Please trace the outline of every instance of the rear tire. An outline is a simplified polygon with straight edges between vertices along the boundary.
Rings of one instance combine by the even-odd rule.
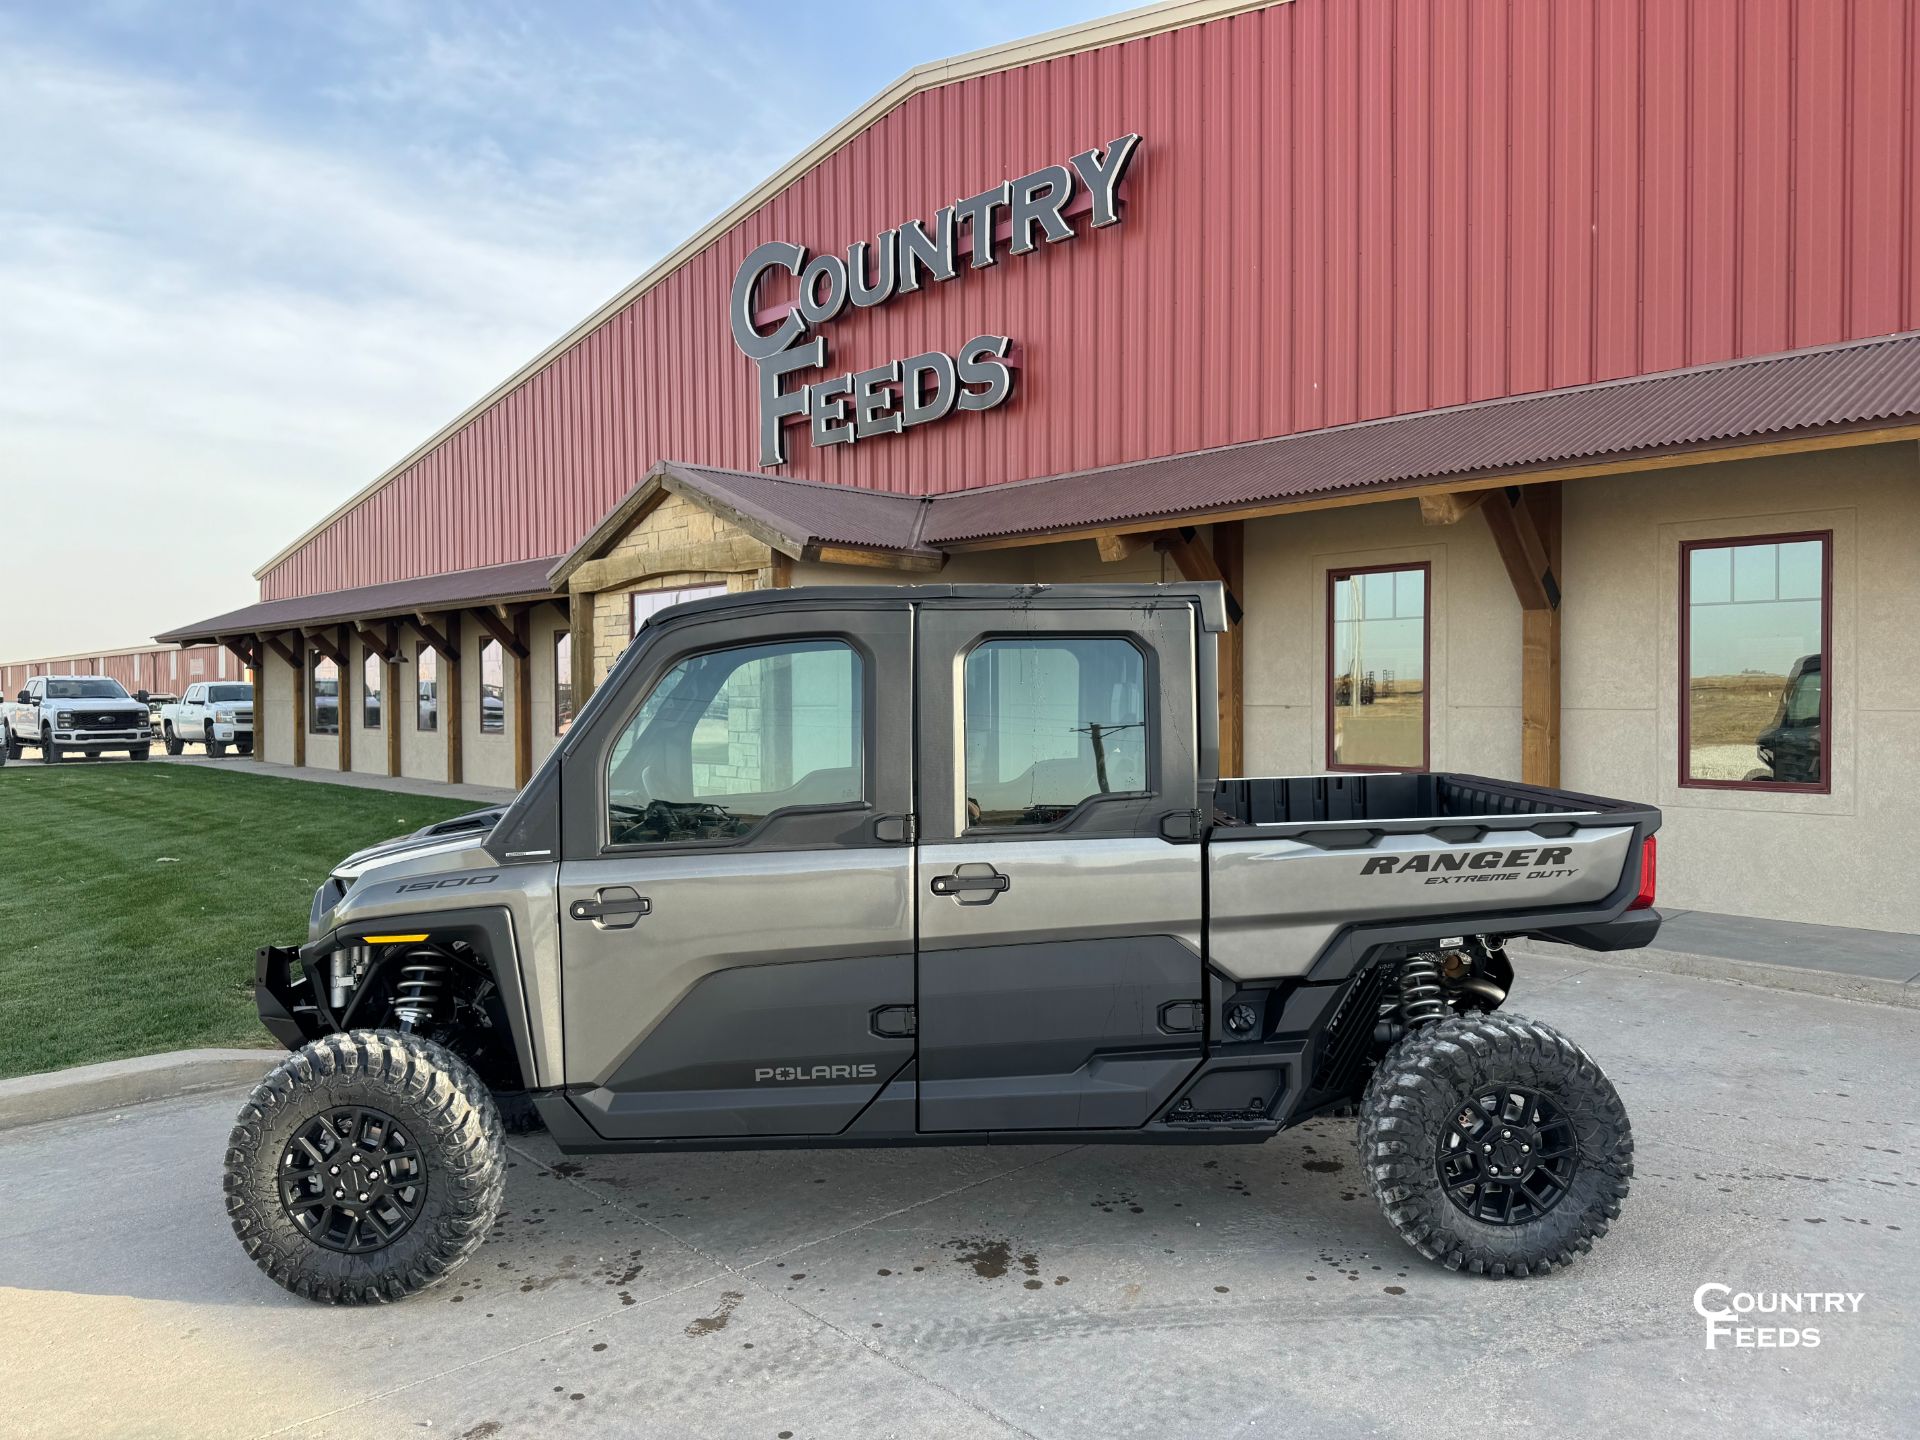
[[[22,754],[20,742],[12,736],[10,728],[0,721],[0,762],[21,760]]]
[[[1392,1226],[1421,1254],[1452,1269],[1495,1277],[1539,1275],[1570,1263],[1617,1220],[1633,1172],[1631,1126],[1615,1089],[1590,1057],[1550,1027],[1509,1014],[1484,1014],[1445,1019],[1412,1031],[1392,1046],[1368,1085],[1358,1126],[1362,1160],[1375,1197]]]
[[[493,1225],[504,1195],[506,1156],[501,1120],[488,1090],[466,1063],[444,1048],[414,1035],[384,1030],[325,1036],[292,1054],[257,1086],[240,1112],[227,1149],[224,1185],[227,1213],[244,1250],[269,1277],[296,1295],[327,1304],[369,1304],[398,1300],[442,1281],[472,1255]],[[337,1183],[339,1204],[324,1189]],[[369,1167],[362,1152],[383,1157]]]
[[[184,743],[177,737],[170,722],[165,725],[164,736],[164,749],[169,756],[178,756],[182,754],[184,749]]]

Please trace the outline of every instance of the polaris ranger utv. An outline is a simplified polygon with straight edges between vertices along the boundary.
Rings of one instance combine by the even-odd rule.
[[[538,1117],[566,1153],[717,1148],[1036,1142],[1258,1142],[1304,1119],[1357,1105],[1365,1172],[1390,1224],[1425,1257],[1478,1274],[1524,1276],[1570,1262],[1616,1218],[1632,1171],[1629,1123],[1614,1089],[1587,1054],[1549,1028],[1500,1010],[1515,981],[1505,942],[1526,935],[1598,950],[1642,946],[1654,936],[1654,808],[1487,779],[1435,773],[1339,773],[1289,779],[1217,778],[1215,637],[1227,623],[1218,586],[941,586],[774,590],[684,603],[650,618],[549,761],[513,802],[350,857],[318,891],[305,945],[259,951],[256,990],[262,1021],[293,1052],[246,1101],[226,1152],[225,1203],[242,1246],[277,1283],[321,1302],[394,1300],[440,1281],[479,1247],[503,1198],[505,1112]]]

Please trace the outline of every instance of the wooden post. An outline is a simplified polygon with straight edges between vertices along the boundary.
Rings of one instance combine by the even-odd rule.
[[[1522,608],[1522,778],[1525,783],[1553,787],[1560,781],[1560,616],[1561,498],[1558,485],[1540,485],[1492,494],[1480,505]]]
[[[443,654],[444,668],[439,707],[445,733],[447,778],[448,783],[457,784],[463,781],[463,720],[459,650],[461,639],[459,612],[452,612],[442,622],[445,632],[452,640],[451,654]]]
[[[595,682],[594,637],[594,597],[591,592],[573,591],[570,598],[570,628],[573,690],[572,699],[574,716],[579,716],[592,692]]]
[[[253,640],[252,652],[253,656],[254,730],[253,757],[257,762],[265,763],[268,714],[265,682],[267,649],[264,636],[256,634]]]
[[[525,786],[531,776],[531,750],[532,684],[531,680],[530,609],[522,608],[513,616],[512,629],[518,645],[514,661],[513,728],[514,771],[516,788]]]
[[[295,661],[291,667],[292,677],[291,689],[292,707],[292,764],[299,769],[305,767],[307,726],[305,707],[305,653],[303,649],[295,652]]]
[[[386,692],[383,698],[383,724],[386,730],[387,772],[392,778],[400,775],[401,740],[400,733],[403,712],[401,691],[403,671],[403,660],[396,638],[391,643],[384,666]]]
[[[1219,754],[1219,774],[1230,777],[1245,774],[1244,691],[1244,617],[1237,603],[1229,606],[1229,622],[1218,646]],[[1217,522],[1213,527],[1213,555],[1229,596],[1238,598],[1243,592],[1244,540],[1241,521]]]
[[[338,731],[338,769],[343,773],[352,771],[352,732],[350,699],[353,691],[353,666],[349,663],[354,654],[351,627],[343,626],[338,628],[336,639],[339,652],[343,659],[336,662],[339,674],[337,689]]]

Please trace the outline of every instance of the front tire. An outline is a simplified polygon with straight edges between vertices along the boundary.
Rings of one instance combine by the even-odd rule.
[[[226,1153],[224,1188],[228,1216],[245,1251],[271,1279],[297,1295],[327,1304],[371,1304],[400,1299],[440,1283],[473,1254],[495,1221],[504,1193],[506,1156],[501,1119],[484,1084],[464,1061],[439,1045],[410,1034],[382,1030],[325,1036],[289,1056],[255,1088],[239,1114]]]
[[[149,759],[150,753],[150,747],[144,745],[131,748],[128,753],[131,761],[145,761]]]
[[[225,744],[209,736],[204,742],[206,754],[211,758],[219,758],[224,756],[226,749]]]
[[[1485,1014],[1445,1019],[1409,1032],[1392,1047],[1369,1083],[1358,1124],[1362,1159],[1373,1193],[1390,1223],[1421,1254],[1450,1268],[1497,1278],[1540,1274],[1570,1263],[1617,1220],[1633,1172],[1631,1126],[1615,1089],[1591,1058],[1549,1026],[1511,1015]]]
[[[62,755],[62,751],[54,745],[50,729],[43,731],[42,735],[40,760],[44,764],[53,764],[58,762]]]

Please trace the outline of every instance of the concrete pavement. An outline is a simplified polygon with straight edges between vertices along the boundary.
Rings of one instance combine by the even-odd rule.
[[[1623,1221],[1579,1266],[1541,1281],[1490,1283],[1437,1271],[1399,1244],[1363,1190],[1346,1121],[1320,1121],[1259,1148],[1064,1147],[559,1158],[543,1137],[517,1142],[505,1216],[475,1260],[440,1290],[375,1311],[326,1310],[291,1298],[256,1272],[229,1235],[217,1192],[220,1156],[238,1092],[0,1135],[0,1431],[50,1435],[816,1436],[1413,1435],[1486,1427],[1594,1436],[1910,1435],[1920,1423],[1912,1299],[1920,1279],[1920,1107],[1911,1084],[1920,1045],[1905,1011],[1539,958],[1525,964],[1514,1005],[1570,1032],[1608,1068],[1634,1117],[1640,1167]],[[1818,1317],[1818,1349],[1707,1349],[1692,1294],[1711,1280],[1745,1291],[1859,1291],[1860,1313]]]

